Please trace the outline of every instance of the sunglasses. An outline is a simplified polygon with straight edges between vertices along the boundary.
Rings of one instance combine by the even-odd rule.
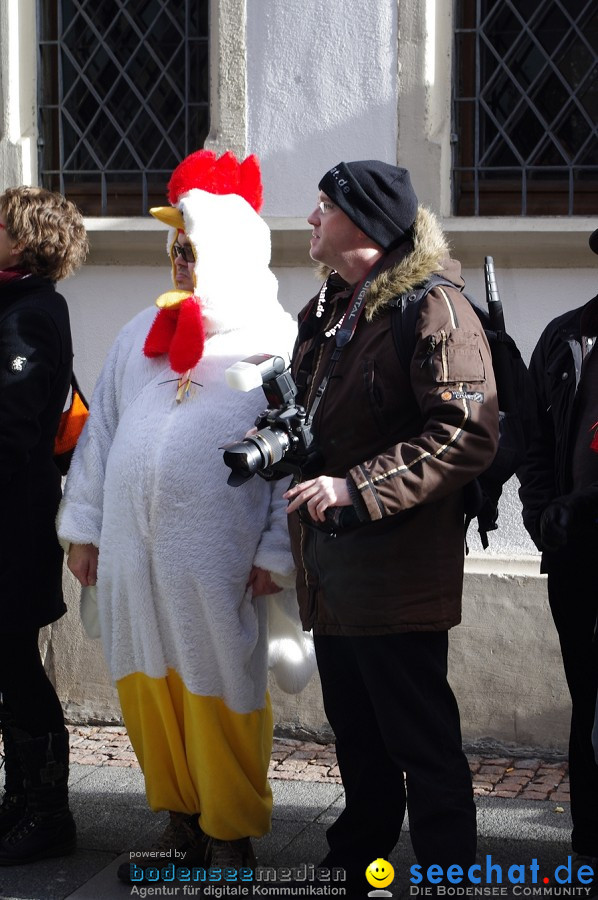
[[[183,246],[177,242],[175,242],[172,247],[172,251],[175,259],[182,256],[186,263],[195,263],[196,259],[191,246],[187,245]]]

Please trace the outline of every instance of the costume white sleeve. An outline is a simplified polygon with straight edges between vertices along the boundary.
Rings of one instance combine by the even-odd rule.
[[[110,351],[95,387],[90,405],[90,413],[74,452],[57,518],[57,532],[62,545],[92,543],[99,548],[102,524],[104,485],[106,463],[118,422],[117,376],[122,352],[120,336]]]
[[[262,535],[257,548],[254,565],[270,572],[274,581],[282,588],[294,583],[294,564],[291,552],[286,510],[287,502],[281,495],[287,490],[290,483],[290,477],[279,480],[268,483],[271,491],[271,496],[267,526]]]

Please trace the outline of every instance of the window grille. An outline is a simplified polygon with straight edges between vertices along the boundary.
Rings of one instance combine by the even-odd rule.
[[[143,215],[151,205],[164,204],[166,185],[172,170],[187,154],[202,146],[209,129],[208,0],[38,0],[39,67],[38,72],[39,158],[40,184],[64,193],[78,205],[86,215]]]
[[[454,211],[459,215],[552,215],[595,214],[598,204],[598,9],[597,0],[456,0],[453,185]]]

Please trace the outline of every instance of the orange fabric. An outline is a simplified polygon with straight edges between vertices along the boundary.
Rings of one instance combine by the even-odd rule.
[[[89,414],[88,409],[77,391],[73,391],[73,395],[70,407],[62,413],[57,434],[55,439],[54,450],[55,455],[66,453],[74,449]]]

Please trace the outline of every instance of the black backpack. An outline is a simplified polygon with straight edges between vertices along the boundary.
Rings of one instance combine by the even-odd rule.
[[[498,528],[498,505],[503,486],[517,471],[524,460],[534,426],[535,410],[531,380],[516,343],[505,329],[501,302],[497,291],[492,257],[485,257],[485,277],[488,311],[484,310],[467,293],[461,292],[476,312],[489,342],[496,381],[499,407],[499,443],[497,453],[490,467],[465,488],[466,529],[473,518],[477,518],[480,537],[485,550],[488,546],[488,532]],[[439,286],[457,289],[454,283],[433,274],[430,279],[414,290],[397,297],[393,303],[392,330],[399,360],[407,373],[415,348],[416,325],[423,300],[430,291]]]

